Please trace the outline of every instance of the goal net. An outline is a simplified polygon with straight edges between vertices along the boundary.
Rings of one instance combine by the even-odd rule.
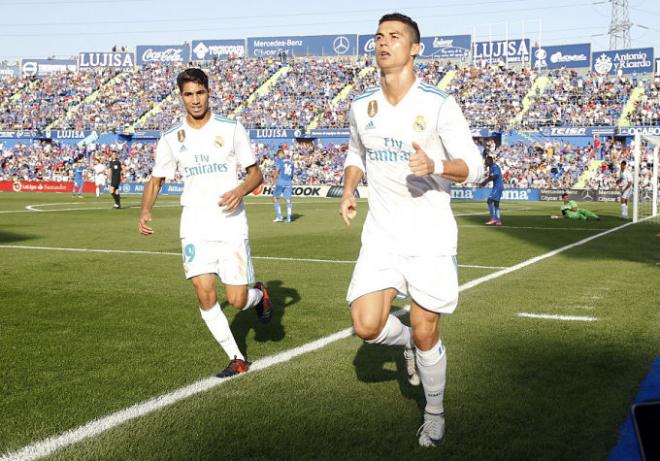
[[[642,219],[660,222],[658,215],[658,191],[659,187],[658,176],[658,161],[660,145],[660,137],[640,134],[636,133],[634,138],[633,153],[634,166],[633,171],[633,221],[637,222]]]

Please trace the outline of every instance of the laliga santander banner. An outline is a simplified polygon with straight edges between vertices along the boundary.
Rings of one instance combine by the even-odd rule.
[[[53,192],[72,193],[73,189],[73,182],[36,181],[0,181],[0,191],[5,192]],[[95,193],[95,184],[92,182],[83,182],[83,193]]]

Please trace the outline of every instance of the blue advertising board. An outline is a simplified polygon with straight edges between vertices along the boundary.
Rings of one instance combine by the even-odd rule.
[[[536,69],[555,69],[564,67],[569,68],[586,68],[590,67],[591,45],[587,43],[585,44],[577,44],[553,46],[532,47],[532,57],[531,66]]]
[[[491,188],[479,188],[451,187],[451,200],[472,200],[483,201],[487,200],[492,190]],[[540,201],[540,193],[539,189],[503,189],[502,201]]]
[[[501,61],[508,63],[518,63],[529,62],[530,56],[530,39],[516,39],[512,40],[500,40],[473,42],[473,52],[472,57],[475,62],[480,62],[497,63]]]
[[[21,67],[22,75],[30,77],[35,76],[39,77],[67,71],[75,72],[77,69],[77,61],[69,59],[21,59]]]
[[[79,140],[84,139],[88,137],[92,134],[92,130],[71,130],[47,130],[41,133],[41,136],[44,138],[56,140],[64,140],[68,139],[75,140]]]
[[[629,127],[623,127],[617,128],[617,136],[633,136],[637,133],[649,136],[660,136],[660,126],[633,126]]]
[[[301,36],[265,37],[251,37],[247,39],[248,51],[248,55],[254,57],[277,57],[278,54],[283,52],[287,55],[294,56],[347,56],[356,55],[357,35],[353,34],[339,35]]]
[[[18,65],[0,65],[0,78],[7,77],[12,77],[16,78],[20,76],[20,69]]]
[[[425,58],[447,59],[456,58],[466,58],[471,50],[471,35],[456,35],[454,36],[429,36],[421,38],[421,51],[418,57]],[[360,35],[358,38],[358,47],[357,51],[358,55],[369,54],[375,53],[375,43],[373,35]]]
[[[2,130],[0,133],[0,139],[31,139],[37,137],[38,134],[36,130]]]
[[[120,185],[120,193],[125,194],[143,194],[145,187],[146,183],[130,182],[125,182]],[[162,185],[162,187],[160,191],[160,195],[181,195],[183,191],[183,183],[169,183],[167,182]]]
[[[120,68],[125,69],[135,67],[135,53],[129,52],[80,52],[78,62],[79,69],[86,68]]]
[[[592,63],[592,70],[602,75],[611,74],[617,74],[620,69],[623,74],[640,73],[651,73],[655,70],[653,69],[654,57],[654,48],[638,48],[636,49],[623,50],[601,51],[593,52],[591,61]]]
[[[447,59],[458,58],[465,59],[471,51],[471,35],[456,35],[454,36],[434,36],[421,38],[421,50],[419,57],[424,58]]]
[[[598,126],[590,127],[562,126],[560,127],[545,127],[541,128],[540,132],[543,136],[552,137],[581,137],[586,136],[590,137],[597,135],[611,136],[615,134],[615,126]]]
[[[304,133],[302,137],[315,138],[320,138],[318,137],[327,138],[350,138],[350,129],[312,129]]]
[[[303,130],[284,129],[249,129],[248,132],[250,139],[291,139],[303,136]]]
[[[198,61],[217,59],[224,59],[230,57],[245,57],[245,40],[241,39],[235,40],[192,40],[192,59]]]
[[[190,61],[190,47],[187,45],[138,45],[136,48],[137,64],[142,65],[150,63],[186,63]]]

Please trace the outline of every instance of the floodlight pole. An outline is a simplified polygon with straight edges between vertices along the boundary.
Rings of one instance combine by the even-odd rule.
[[[633,222],[638,222],[639,218],[639,172],[641,152],[641,134],[637,131],[634,138],[633,155],[634,159],[633,161],[634,165],[633,170],[634,177],[633,186]]]

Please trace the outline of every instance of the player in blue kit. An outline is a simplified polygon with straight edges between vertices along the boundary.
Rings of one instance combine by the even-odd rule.
[[[73,167],[71,171],[74,180],[73,189],[72,195],[82,198],[83,186],[84,180],[83,176],[85,171],[85,169],[80,162],[76,162]]]
[[[283,222],[280,204],[278,199],[283,198],[286,200],[287,208],[287,214],[286,223],[290,223],[292,219],[292,183],[294,168],[293,162],[287,156],[281,148],[277,153],[277,157],[275,163],[275,173],[273,177],[273,182],[275,186],[273,192],[273,200],[276,216],[273,222]]]
[[[489,170],[489,176],[481,183],[481,187],[484,187],[488,182],[492,181],[493,183],[492,190],[487,200],[490,216],[490,220],[485,224],[500,226],[502,225],[500,213],[500,202],[503,191],[503,186],[502,173],[500,167],[496,164],[491,156],[487,156],[484,163]]]

